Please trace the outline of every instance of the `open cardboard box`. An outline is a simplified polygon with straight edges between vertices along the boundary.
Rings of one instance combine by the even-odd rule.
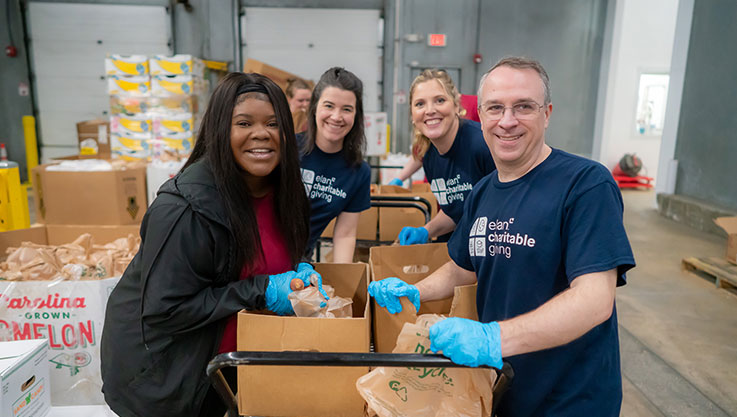
[[[69,225],[135,225],[140,224],[147,207],[146,198],[146,165],[129,169],[106,171],[46,171],[50,163],[34,167],[32,172],[37,221],[41,223]]]
[[[81,158],[109,158],[111,154],[110,143],[110,125],[109,120],[103,119],[94,119],[80,122],[76,124],[78,134],[79,152]]]
[[[48,367],[46,379],[53,406],[68,406],[105,404],[101,391],[100,360],[99,346],[107,298],[118,281],[119,277],[101,279],[38,281],[0,281],[0,293],[5,301],[0,304],[0,330],[10,330],[8,335],[15,340],[45,338],[43,344],[50,346],[49,357],[42,362]],[[0,258],[5,258],[9,247],[19,247],[23,241],[46,245],[60,245],[70,243],[86,232],[93,236],[95,244],[106,244],[130,234],[139,235],[139,225],[41,225],[25,229],[12,230],[0,233]],[[67,302],[73,306],[60,310],[55,304],[43,303],[36,305],[27,300],[48,300],[63,304]]]
[[[371,267],[372,281],[377,281],[390,277],[396,277],[410,284],[414,284],[425,278],[450,260],[445,243],[433,243],[431,244],[400,246],[379,246],[371,248],[369,262]],[[397,314],[391,314],[384,308],[378,306],[373,302],[373,317],[374,347],[377,352],[384,353],[391,353],[395,346],[397,338],[405,322],[415,323],[418,314],[438,314],[449,315],[453,304],[453,298],[447,299],[421,303],[419,313],[415,312],[414,306],[403,301],[404,308]],[[471,311],[475,315],[475,297],[472,306],[458,305],[453,309],[462,317],[468,317]],[[460,313],[461,309],[465,309],[466,313]]]
[[[93,237],[96,244],[107,244],[119,238],[126,237],[130,234],[138,236],[140,227],[139,225],[35,225],[29,228],[13,230],[12,231],[0,232],[0,258],[4,258],[6,255],[5,251],[10,247],[20,247],[21,243],[27,241],[34,243],[46,245],[59,245],[71,243],[81,235],[85,233],[90,233]]]
[[[379,240],[384,241],[393,241],[397,239],[400,232],[404,226],[421,227],[426,223],[424,215],[421,211],[415,208],[379,207]],[[377,196],[405,196],[409,197],[418,196],[428,201],[431,207],[431,219],[437,214],[437,202],[435,197],[429,188],[429,184],[413,185],[413,189],[407,189],[399,186],[387,185],[381,185],[376,192],[371,194]]]
[[[378,212],[378,208],[372,207],[360,213],[357,231],[356,235],[356,239],[363,240],[375,240],[377,235]],[[321,236],[321,237],[332,238],[334,234],[335,219],[333,219],[326,227]]]
[[[238,315],[237,347],[239,351],[296,351],[351,352],[368,353],[370,345],[370,315],[367,290],[369,271],[366,263],[342,264],[315,263],[315,270],[322,275],[324,283],[334,287],[336,295],[353,298],[353,318],[319,318],[285,317],[241,311]],[[238,370],[238,401],[241,414],[252,415],[318,417],[329,416],[363,416],[364,402],[355,387],[355,381],[369,371],[366,367],[240,366]]]
[[[728,236],[727,241],[726,254],[726,258],[730,263],[737,264],[737,216],[732,217],[723,217],[717,218],[713,221],[726,232]]]

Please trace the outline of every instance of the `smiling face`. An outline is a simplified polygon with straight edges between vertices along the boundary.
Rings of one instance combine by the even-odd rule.
[[[331,86],[324,89],[318,101],[316,108],[315,119],[317,128],[316,137],[316,145],[325,152],[332,153],[342,150],[344,137],[349,133],[353,126],[356,112],[356,97],[354,93],[350,91]]]
[[[268,177],[280,163],[280,133],[273,106],[266,96],[260,93],[247,93],[246,98],[236,104],[233,110],[230,138],[231,147],[235,160],[243,171],[245,180],[254,196],[263,196],[272,188]]]
[[[542,79],[534,69],[517,69],[501,65],[488,74],[480,91],[479,102],[482,109],[492,104],[508,107],[499,120],[494,120],[483,111],[479,112],[484,138],[491,151],[500,176],[505,173],[511,173],[513,177],[520,177],[543,161],[549,153],[549,148],[544,141],[544,136],[552,110],[552,103],[546,104],[528,120],[519,120],[513,114],[511,107],[518,103],[533,102],[540,106],[545,102],[544,85]]]
[[[438,79],[431,79],[417,84],[411,94],[411,113],[413,126],[434,143],[454,139],[459,126],[458,113],[459,109]]]
[[[311,96],[311,91],[308,89],[295,89],[292,97],[288,99],[290,110],[293,114],[296,111],[307,111],[309,104]]]

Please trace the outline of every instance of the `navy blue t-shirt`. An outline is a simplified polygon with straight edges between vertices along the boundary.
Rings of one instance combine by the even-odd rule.
[[[489,148],[485,142],[478,122],[462,119],[457,134],[451,147],[445,154],[441,155],[432,143],[423,158],[423,167],[427,178],[431,185],[431,189],[437,200],[441,210],[458,224],[463,213],[464,202],[475,184],[482,178],[496,169]]]
[[[621,194],[610,173],[599,163],[554,149],[547,159],[518,180],[500,183],[497,171],[480,181],[469,196],[462,219],[449,242],[449,255],[461,267],[475,272],[478,279],[477,308],[481,322],[501,321],[532,311],[569,287],[571,281],[580,275],[618,268],[617,286],[625,284],[625,272],[634,266],[634,257],[622,222],[623,206]],[[515,371],[514,383],[502,399],[499,416],[618,416],[622,397],[616,307],[611,317],[576,340],[559,347],[506,358]]]
[[[301,161],[302,178],[311,206],[310,229],[310,238],[308,244],[308,253],[312,251],[317,240],[331,220],[335,218],[342,212],[360,212],[370,208],[370,166],[364,161],[355,166],[349,166],[343,150],[330,154],[323,152],[316,145],[310,153],[302,156]],[[303,143],[303,134],[297,135],[298,143]]]

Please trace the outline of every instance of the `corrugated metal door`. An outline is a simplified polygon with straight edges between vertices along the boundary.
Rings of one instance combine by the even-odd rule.
[[[258,60],[316,82],[324,71],[333,66],[341,66],[356,74],[364,83],[364,111],[379,111],[379,97],[381,78],[382,59],[383,25],[379,10],[288,8],[244,8],[241,39],[244,59],[250,58]]]
[[[78,153],[76,123],[85,120],[108,117],[109,101],[103,61],[107,53],[134,54],[170,54],[171,20],[164,6],[144,6],[29,2],[30,33],[36,96],[39,117],[38,121],[42,146],[41,155],[43,159]]]

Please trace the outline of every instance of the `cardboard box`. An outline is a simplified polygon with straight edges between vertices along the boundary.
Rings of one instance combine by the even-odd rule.
[[[363,240],[376,240],[377,236],[378,212],[378,208],[372,207],[360,213],[358,226],[356,235],[356,239]],[[321,236],[321,237],[332,238],[334,234],[334,227],[337,219],[333,219],[326,227]]]
[[[384,207],[379,207],[379,240],[384,241],[393,241],[397,239],[402,228],[407,226],[414,227],[420,227],[426,224],[424,215],[419,209],[412,207],[408,208]],[[418,196],[428,201],[431,207],[431,218],[437,214],[437,202],[433,194],[429,188],[429,184],[417,184],[411,189],[390,185],[380,185],[377,193],[372,194],[378,196],[405,196],[409,197]]]
[[[187,95],[200,95],[205,93],[208,85],[203,79],[189,75],[156,75],[151,77],[151,91],[153,96],[160,97]]]
[[[139,76],[111,75],[107,77],[107,87],[108,95],[119,95],[128,96],[147,97],[151,95],[151,81],[149,75]]]
[[[78,141],[80,150],[79,153],[81,157],[98,158],[109,158],[111,150],[110,145],[110,125],[107,120],[97,119],[95,120],[90,120],[77,123]]]
[[[41,417],[47,415],[50,409],[50,397],[48,356],[49,348],[45,339],[39,340],[7,341],[0,342],[0,377],[2,381],[0,392],[0,415],[10,417]]]
[[[147,206],[146,197],[146,171],[144,165],[130,169],[106,171],[72,172],[50,171],[45,170],[51,164],[45,164],[33,168],[33,188],[36,194],[35,198],[36,218],[39,223],[69,225],[135,225],[140,224]]]
[[[123,134],[146,135],[150,138],[153,131],[153,124],[152,115],[148,113],[138,113],[131,115],[123,114],[113,115],[110,120],[110,129],[112,133]]]
[[[0,334],[14,340],[44,338],[52,349],[44,363],[48,366],[49,362],[53,363],[46,379],[50,384],[51,401],[55,406],[72,405],[105,404],[101,393],[100,358],[99,348],[107,298],[120,278],[74,281],[0,281],[0,292],[3,296],[0,302]],[[130,234],[139,235],[139,226],[81,226],[45,225],[0,233],[0,252],[4,257],[9,247],[18,247],[25,241],[41,244],[60,245],[72,242],[83,233],[91,233],[96,244],[105,244]],[[61,303],[66,299],[75,301],[68,308],[58,308],[21,301],[22,300],[54,299]]]
[[[243,72],[246,73],[256,73],[261,74],[269,78],[277,84],[282,90],[286,91],[288,80],[292,78],[301,78],[307,82],[313,88],[313,84],[311,81],[299,76],[257,60],[248,58],[244,65]]]
[[[726,232],[728,236],[727,241],[726,254],[726,258],[730,263],[737,264],[737,216],[733,217],[721,217],[714,220],[714,222]]]
[[[3,232],[0,232],[0,258],[5,258],[8,247],[19,247],[21,243],[27,241],[44,245],[59,245],[71,243],[81,235],[85,233],[90,233],[93,237],[96,243],[103,244],[111,242],[122,237],[126,237],[130,234],[139,235],[140,231],[140,225],[34,225],[33,227]]]
[[[132,55],[108,54],[105,60],[105,70],[107,75],[141,76],[149,74],[149,66],[148,57],[145,55]]]
[[[419,245],[399,246],[379,246],[371,248],[369,262],[371,267],[372,281],[377,281],[390,277],[396,277],[410,284],[414,284],[425,278],[450,260],[445,242]],[[375,351],[383,353],[391,353],[395,346],[397,338],[405,322],[415,323],[418,315],[412,305],[407,303],[399,314],[390,314],[384,308],[376,306],[373,302],[373,319],[374,345]],[[453,303],[452,298],[448,299],[422,303],[418,314],[449,314]],[[475,311],[475,302],[472,307],[466,307]]]
[[[280,351],[369,352],[370,332],[370,312],[367,298],[368,264],[333,264],[317,263],[314,268],[323,276],[323,282],[333,286],[337,295],[353,298],[353,318],[309,318],[287,317],[251,313],[242,311],[238,314],[238,351]],[[240,413],[247,415],[300,416],[307,417],[346,416],[363,416],[364,402],[355,387],[355,381],[369,371],[365,367],[308,367],[240,366],[238,370],[238,397]]]
[[[153,75],[193,75],[202,78],[204,77],[205,67],[203,61],[198,58],[188,54],[178,54],[173,56],[157,55],[153,55],[150,59],[150,73]]]

